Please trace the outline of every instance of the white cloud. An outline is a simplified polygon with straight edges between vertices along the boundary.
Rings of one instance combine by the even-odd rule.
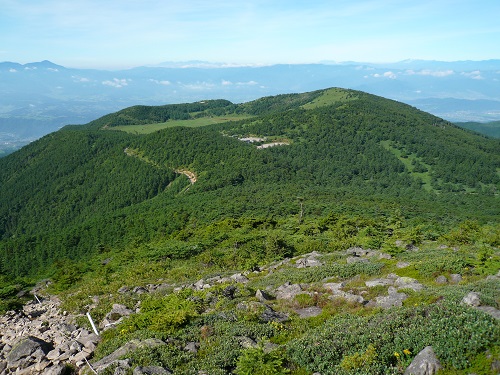
[[[239,82],[235,83],[238,85],[247,86],[253,86],[258,84],[258,82],[251,80],[253,81],[243,82]]]
[[[35,70],[38,68],[35,66],[33,67],[26,67],[23,69],[28,70]]]
[[[128,85],[128,81],[131,81],[128,79],[123,79],[113,78],[112,82],[111,80],[103,81],[102,83],[103,85],[107,85],[113,87],[120,88]]]
[[[452,70],[433,71],[428,69],[424,69],[424,70],[417,71],[411,70],[407,70],[406,73],[408,75],[420,75],[427,76],[440,77],[444,77],[455,74],[453,73],[456,73]]]
[[[485,78],[481,76],[481,72],[478,70],[475,71],[469,72],[462,72],[461,75],[462,75],[469,78],[477,80],[481,80]]]
[[[223,86],[227,86],[232,85],[232,82],[227,80],[222,80],[222,84]]]
[[[187,84],[183,84],[179,82],[180,85],[187,89],[192,90],[208,90],[212,89],[215,85],[211,83],[205,82],[200,82]]]
[[[74,79],[74,82],[90,82],[90,79],[83,77],[75,76],[70,77]]]
[[[149,79],[149,81],[155,83],[155,84],[164,85],[166,86],[171,85],[171,82],[167,80],[163,80]]]
[[[59,70],[55,68],[47,68],[47,70],[54,72],[58,72]]]
[[[395,79],[397,78],[396,74],[391,71],[388,71],[381,74],[376,73],[371,75],[372,77],[377,78],[384,78]]]
[[[17,72],[17,70],[13,68],[12,68],[8,70],[10,71],[9,72],[13,73]]]

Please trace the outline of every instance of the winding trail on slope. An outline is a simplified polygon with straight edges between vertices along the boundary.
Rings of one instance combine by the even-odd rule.
[[[129,156],[137,158],[142,161],[149,164],[154,166],[157,168],[161,168],[161,166],[142,155],[140,155],[139,151],[136,149],[132,149],[128,147],[124,149],[124,153]],[[172,168],[175,173],[185,175],[189,180],[191,184],[192,185],[197,182],[197,177],[196,173],[193,172],[183,168],[179,169]]]

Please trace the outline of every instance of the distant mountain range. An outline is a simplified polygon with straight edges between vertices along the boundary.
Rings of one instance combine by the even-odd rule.
[[[500,60],[443,62],[439,61],[407,60],[395,63],[379,64],[354,62],[258,66],[246,66],[198,61],[178,62],[167,62],[157,65],[116,71],[68,68],[46,61],[23,64],[12,62],[0,62],[0,149],[28,142],[68,124],[82,124],[108,113],[133,105],[155,105],[191,102],[204,99],[226,99],[236,103],[252,100],[263,96],[310,91],[334,86],[359,90],[401,101],[453,122],[486,122],[500,119]]]

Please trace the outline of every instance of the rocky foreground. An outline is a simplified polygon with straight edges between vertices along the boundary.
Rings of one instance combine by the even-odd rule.
[[[100,338],[96,333],[77,325],[77,316],[61,311],[59,298],[52,296],[39,299],[33,291],[34,299],[26,304],[20,312],[11,311],[0,317],[0,374],[46,374],[50,375],[75,374],[99,374],[105,372],[119,375],[133,372],[134,375],[149,374],[172,374],[169,369],[154,366],[146,367],[135,366],[126,356],[140,348],[149,348],[168,344],[158,339],[132,340],[99,361],[91,360]],[[427,286],[414,279],[390,273],[382,278],[373,278],[365,281],[365,290],[378,287],[387,291],[369,300],[365,300],[362,293],[355,293],[347,288],[345,283],[323,282],[320,289],[332,299],[339,298],[368,307],[388,308],[402,306],[404,300],[408,297],[404,290],[420,291]],[[294,284],[287,282],[271,290],[257,290],[255,297],[238,304],[237,309],[250,309],[262,311],[262,321],[286,321],[289,317],[287,313],[276,311],[272,308],[272,300],[292,301],[297,295],[313,293],[307,284]],[[217,284],[228,284],[224,292],[229,298],[236,289],[249,281],[245,274],[238,273],[228,277],[215,277],[188,285],[181,285],[176,289],[191,288],[197,290],[208,289]],[[405,374],[423,375],[433,374],[441,367],[430,345],[416,356],[411,364],[406,370]],[[297,268],[318,267],[322,265],[322,255],[315,252],[293,259],[289,259],[260,270],[270,273],[277,271],[281,266],[293,264]],[[113,327],[125,317],[137,312],[115,303],[102,322],[97,322],[100,331]],[[464,296],[462,303],[482,311],[500,320],[500,311],[494,307],[482,305],[480,294],[472,291]],[[346,252],[347,262],[362,262],[371,257],[383,258],[391,255],[375,252],[371,252],[358,248],[351,248]],[[116,293],[154,293],[162,288],[162,284],[150,284],[145,287],[122,287]],[[308,307],[294,310],[299,318],[307,318],[318,315],[322,310],[318,307]],[[462,278],[458,273],[447,276],[440,276],[434,280],[436,284],[448,283],[459,284]],[[243,348],[252,347],[258,345],[250,338],[242,337],[240,341]],[[198,347],[197,342],[190,342],[182,349],[195,353]],[[500,273],[488,277],[500,281]],[[398,268],[406,268],[409,264],[398,263]],[[500,370],[500,364],[495,361],[494,365]]]

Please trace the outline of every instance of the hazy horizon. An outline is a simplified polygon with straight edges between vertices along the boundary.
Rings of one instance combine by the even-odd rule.
[[[186,62],[193,61],[222,62],[235,65],[263,65],[320,63],[324,61],[386,63],[410,60],[461,61],[482,61],[500,57],[500,24],[496,21],[500,10],[500,2],[488,0],[479,3],[466,0],[424,0],[414,4],[395,0],[325,1],[271,1],[255,0],[239,3],[226,0],[218,0],[208,3],[200,0],[158,1],[111,0],[104,3],[93,0],[75,0],[69,3],[58,0],[42,0],[32,3],[0,0],[0,60],[24,63],[48,60],[60,65],[73,68],[120,69],[171,62]]]

